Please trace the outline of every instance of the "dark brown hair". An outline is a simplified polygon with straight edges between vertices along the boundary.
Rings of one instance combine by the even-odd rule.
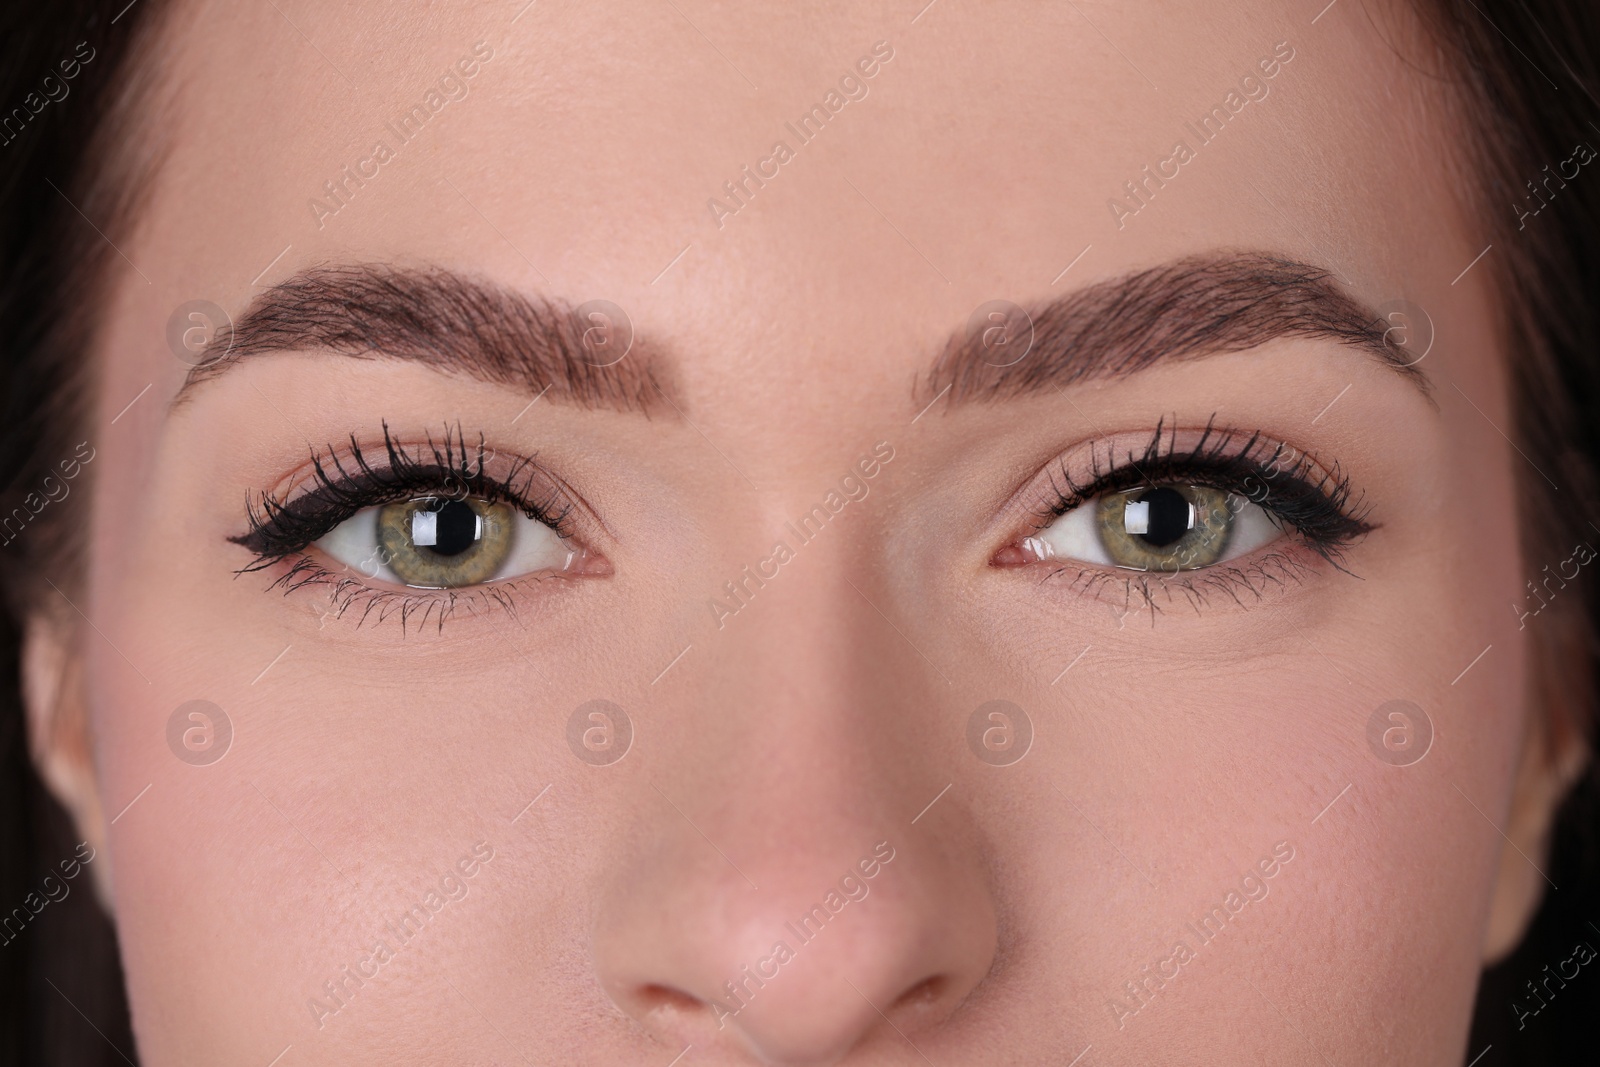
[[[1575,544],[1600,540],[1595,491],[1600,463],[1600,172],[1561,173],[1581,145],[1591,154],[1600,148],[1600,6],[1581,0],[1536,2],[1479,0],[1427,0],[1418,7],[1441,53],[1431,67],[1419,56],[1417,66],[1447,73],[1463,100],[1461,146],[1492,271],[1512,388],[1515,443],[1529,464],[1519,482],[1526,573],[1537,576],[1572,556]],[[1520,946],[1482,978],[1467,1054],[1478,1066],[1593,1062],[1593,1018],[1600,1005],[1600,982],[1542,985],[1580,941],[1600,950],[1600,862],[1595,823],[1600,814],[1600,766],[1591,760],[1558,813],[1545,872],[1552,887]],[[1594,580],[1585,572],[1531,626],[1530,699],[1543,724],[1547,752],[1575,743],[1592,752],[1597,714],[1597,604]]]
[[[0,522],[13,519],[0,550],[0,919],[26,918],[0,934],[0,1064],[118,1065],[136,1060],[114,934],[85,876],[72,883],[66,895],[33,911],[25,902],[43,900],[43,878],[74,857],[78,841],[70,821],[39,780],[29,756],[20,700],[18,662],[22,623],[29,613],[70,611],[61,595],[75,597],[82,583],[81,552],[86,513],[77,506],[41,507],[36,517],[27,501],[84,437],[94,387],[89,356],[106,294],[106,268],[136,211],[161,144],[143,110],[157,66],[144,58],[158,29],[159,1],[52,0],[48,5],[0,4],[0,254]]]
[[[1600,452],[1600,173],[1547,180],[1579,143],[1600,147],[1600,9],[1582,0],[1416,0],[1431,40],[1395,46],[1422,76],[1450,84],[1460,107],[1457,154],[1440,164],[1465,173],[1496,286],[1516,411],[1512,436],[1533,467],[1520,481],[1526,565],[1532,575],[1600,530],[1593,494]],[[52,0],[48,5],[0,5],[0,138],[0,522],[83,440],[94,384],[89,363],[114,247],[129,230],[160,155],[147,89],[154,76],[163,0]],[[135,1059],[112,929],[83,886],[42,911],[20,936],[0,947],[0,1063],[113,1065]],[[69,597],[81,587],[81,508],[46,508],[24,533],[0,549],[0,910],[4,917],[76,843],[69,822],[35,776],[23,730],[17,659],[22,622],[31,613],[69,610],[39,578],[48,577]],[[1519,950],[1484,976],[1468,1057],[1492,1046],[1477,1064],[1587,1062],[1592,1054],[1586,1023],[1600,1003],[1600,979],[1572,987],[1531,1025],[1520,1027],[1511,1002],[1580,938],[1599,946],[1595,825],[1600,773],[1592,763],[1561,810],[1548,871],[1555,885]],[[1545,714],[1547,742],[1589,744],[1596,709],[1595,599],[1586,576],[1536,628],[1532,700]],[[59,79],[82,41],[94,52],[59,100],[42,88],[46,75]],[[1549,204],[1528,218],[1527,204]]]

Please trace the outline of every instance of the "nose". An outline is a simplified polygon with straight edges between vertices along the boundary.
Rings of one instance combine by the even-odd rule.
[[[944,684],[856,590],[795,578],[795,587],[758,616],[754,602],[682,679],[686,703],[652,714],[674,725],[640,792],[629,840],[639,842],[612,873],[595,917],[593,949],[599,979],[615,1003],[668,1046],[733,1049],[735,1057],[783,1065],[833,1064],[859,1048],[922,1048],[988,973],[996,955],[996,911],[978,833],[957,796],[946,795],[927,817],[912,821],[946,782],[957,744],[935,727]]]
[[[669,1045],[740,1045],[762,1063],[793,1065],[835,1063],[879,1029],[886,1041],[914,1042],[947,1018],[989,970],[995,951],[995,918],[980,884],[955,872],[939,850],[880,838],[852,848],[812,848],[782,871],[772,863],[760,864],[758,881],[747,883],[741,873],[689,858],[707,843],[682,840],[657,850],[632,881],[632,889],[611,900],[597,936],[596,954],[602,981],[615,1002]]]

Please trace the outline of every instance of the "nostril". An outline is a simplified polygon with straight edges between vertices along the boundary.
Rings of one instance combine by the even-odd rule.
[[[907,990],[894,1002],[893,1008],[912,1012],[925,1010],[940,1001],[949,983],[944,976],[933,976],[918,983]]]
[[[701,999],[674,987],[652,983],[640,987],[635,995],[638,1003],[645,1013],[652,1014],[660,1012],[691,1014],[703,1009],[704,1005]]]

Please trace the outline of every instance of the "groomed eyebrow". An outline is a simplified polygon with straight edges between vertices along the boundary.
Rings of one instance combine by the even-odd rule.
[[[578,306],[518,292],[441,267],[401,268],[383,264],[358,263],[307,268],[256,297],[231,326],[217,331],[173,400],[174,407],[194,389],[252,358],[272,353],[319,352],[354,358],[409,361],[538,394],[581,407],[650,414],[674,405],[664,359],[641,338],[631,337],[631,345],[617,362],[595,359],[596,351],[585,346],[584,336],[596,323]],[[614,322],[613,346],[630,340]]]
[[[1390,339],[1391,323],[1339,288],[1324,268],[1259,252],[1222,252],[1188,257],[1082,288],[1047,303],[1021,308],[992,321],[1003,324],[1012,345],[1024,339],[1031,319],[1033,338],[1026,355],[1014,362],[1005,349],[985,342],[982,318],[952,335],[935,363],[913,390],[919,404],[930,404],[948,389],[950,403],[1014,399],[1040,392],[1050,395],[1076,383],[1124,377],[1163,363],[1247,350],[1280,338],[1327,340],[1365,351],[1417,386],[1432,403],[1430,382],[1415,364],[1421,357]]]

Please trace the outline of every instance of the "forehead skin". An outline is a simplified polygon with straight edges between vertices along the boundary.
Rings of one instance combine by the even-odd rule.
[[[1484,263],[1455,281],[1485,246],[1456,208],[1459,145],[1442,104],[1353,0],[1324,12],[1276,3],[797,5],[306,4],[184,3],[169,29],[170,155],[125,254],[103,332],[91,568],[89,678],[102,804],[109,826],[115,906],[145,1062],[362,1062],[567,1060],[745,1062],[743,1039],[796,1063],[834,1039],[864,1063],[1062,1063],[1092,1044],[1091,1062],[1460,1062],[1522,725],[1523,649],[1504,604],[1519,597],[1512,484],[1530,473],[1492,427],[1510,424]],[[237,545],[246,498],[296,473],[313,445],[375,435],[383,418],[414,439],[449,422],[550,463],[595,512],[593,543],[615,572],[502,614],[412,634],[319,616],[317,595],[268,593]],[[1056,454],[1106,433],[1149,433],[1162,417],[1196,429],[1213,417],[1340,462],[1383,525],[1350,556],[1359,580],[1327,567],[1252,606],[1117,617],[1119,605],[987,567],[1021,525],[1023,488]],[[311,265],[351,261],[441,265],[554,299],[612,299],[675,360],[683,417],[584,412],[512,390],[398,364],[273,355],[234,369],[167,414],[187,370],[164,341],[172,308],[206,298],[238,315],[265,287]],[[1226,248],[1266,250],[1330,268],[1361,301],[1420,303],[1438,332],[1427,362],[1437,409],[1395,375],[1338,346],[1301,340],[995,406],[920,412],[912,385],[975,307],[993,298],[1030,302],[1178,257]],[[662,1013],[638,1024],[610,999],[643,982],[718,990],[881,839],[897,850],[845,934],[811,947],[726,1031]],[[880,440],[896,449],[870,493],[720,630],[706,606]],[[319,1028],[306,1005],[479,840],[496,850],[469,887]],[[1280,840],[1295,850],[1260,901],[1131,1018],[1107,1008]],[[953,1017],[899,1013],[897,1030],[837,998],[840,974],[888,1008],[899,959],[926,945],[974,990]],[[563,740],[571,709],[600,696],[630,710],[636,749],[613,768],[581,765]],[[1401,770],[1373,759],[1364,734],[1371,710],[1397,697],[1427,708],[1437,735],[1427,759]],[[982,765],[965,748],[971,709],[999,697],[1030,710],[1037,747],[1011,768]],[[226,708],[237,735],[226,759],[200,769],[174,760],[164,738],[172,709],[195,698]],[[880,40],[894,55],[809,145],[786,131]],[[494,57],[406,144],[386,129],[481,40]],[[1294,55],[1209,145],[1188,130],[1284,40]],[[795,157],[721,226],[706,204],[779,139]],[[1107,202],[1183,140],[1195,156],[1120,227]],[[395,156],[321,224],[308,202],[381,140]]]

